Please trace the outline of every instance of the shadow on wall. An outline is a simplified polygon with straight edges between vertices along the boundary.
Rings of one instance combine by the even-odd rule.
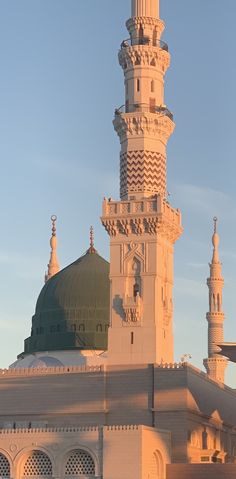
[[[201,464],[175,464],[171,465],[167,465],[167,479],[201,479],[233,479],[236,475],[236,464]]]

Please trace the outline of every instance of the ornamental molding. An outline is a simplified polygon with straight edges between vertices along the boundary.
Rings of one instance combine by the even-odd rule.
[[[206,318],[208,322],[213,323],[217,323],[221,324],[224,321],[225,317],[224,312],[209,312],[206,314]]]
[[[145,136],[145,138],[154,138],[162,140],[166,145],[169,138],[174,131],[175,125],[173,121],[169,117],[162,114],[154,113],[134,112],[132,113],[117,113],[113,122],[114,127],[122,143],[128,138],[136,136]]]
[[[136,30],[138,30],[141,25],[143,29],[156,29],[158,37],[160,38],[165,28],[165,24],[163,20],[157,18],[151,17],[130,17],[126,22],[126,27],[130,34],[131,33]]]
[[[123,48],[120,50],[118,55],[119,63],[124,70],[135,67],[136,65],[143,66],[152,67],[162,71],[163,74],[165,74],[170,65],[170,54],[166,51],[160,48],[150,46],[146,45],[134,45],[132,46]]]
[[[171,207],[161,195],[157,195],[153,198],[145,198],[141,200],[135,200],[115,202],[115,201],[104,199],[103,206],[103,214],[101,219],[102,223],[110,237],[115,237],[119,235],[126,236],[133,234],[140,236],[144,234],[153,235],[159,234],[173,243],[181,236],[182,232],[181,219],[181,212]]]
[[[172,243],[173,243],[181,236],[182,232],[182,228],[181,228],[175,224],[171,224],[163,218],[157,217],[150,217],[119,219],[107,219],[103,217],[102,219],[102,223],[110,237],[116,237],[117,235],[128,236],[132,234],[139,236],[144,234],[153,235],[160,235]]]

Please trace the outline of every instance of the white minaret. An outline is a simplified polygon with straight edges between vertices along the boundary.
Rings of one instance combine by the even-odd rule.
[[[51,250],[50,255],[50,260],[49,260],[47,273],[45,273],[45,283],[53,276],[58,272],[60,271],[60,266],[57,257],[57,245],[56,226],[57,216],[52,214],[51,218],[52,224],[52,235],[50,241]]]
[[[222,266],[219,259],[218,244],[219,246],[219,236],[217,230],[217,218],[214,216],[214,231],[212,239],[213,249],[213,253],[212,262],[209,264],[210,268],[210,276],[207,280],[207,284],[209,289],[209,311],[206,316],[208,323],[208,358],[204,359],[203,363],[207,371],[208,376],[215,381],[224,382],[225,370],[227,366],[227,360],[223,357],[217,354],[220,350],[217,345],[224,342],[224,332],[223,328],[224,320],[224,314],[222,308],[222,293],[224,284],[224,280],[222,276]]]
[[[172,298],[173,280],[173,245],[182,233],[180,212],[169,205],[166,196],[167,189],[166,178],[166,148],[167,142],[174,129],[173,116],[164,104],[164,81],[165,73],[171,62],[167,44],[160,40],[165,25],[159,17],[159,0],[132,0],[131,17],[126,24],[130,37],[122,42],[119,54],[119,62],[124,72],[125,94],[125,106],[115,110],[114,127],[119,137],[121,146],[120,163],[120,193],[121,201],[104,200],[102,221],[110,237],[111,317],[108,344],[108,356],[110,364],[167,363],[173,362],[173,302]]]

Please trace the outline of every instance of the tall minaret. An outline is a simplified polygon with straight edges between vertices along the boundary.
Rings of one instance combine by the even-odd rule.
[[[45,283],[53,276],[58,272],[60,271],[60,268],[59,263],[57,257],[57,245],[56,226],[57,216],[52,214],[51,218],[52,224],[52,235],[50,241],[51,250],[50,255],[50,259],[48,265],[48,270],[46,274],[45,272]]]
[[[166,148],[167,142],[174,129],[173,116],[164,104],[164,75],[171,62],[167,44],[160,40],[165,25],[159,17],[159,0],[132,0],[131,17],[126,24],[130,37],[122,42],[119,54],[119,62],[124,72],[125,92],[125,106],[115,110],[114,126],[121,142],[120,167],[120,193],[121,201],[104,200],[102,221],[110,237],[111,318],[109,332],[108,356],[110,364],[154,363],[173,362],[173,303],[172,299],[173,277],[173,245],[182,233],[180,212],[169,205],[166,196],[167,189],[166,178]]]
[[[223,357],[216,354],[221,350],[216,345],[224,342],[224,333],[223,328],[224,318],[224,314],[222,310],[222,293],[224,284],[224,280],[222,276],[221,267],[222,266],[219,259],[218,247],[219,243],[219,236],[217,232],[217,218],[214,216],[214,231],[212,239],[213,249],[213,253],[212,262],[209,264],[210,268],[210,276],[207,280],[207,284],[209,289],[209,311],[206,316],[208,323],[208,358],[204,359],[203,363],[207,371],[208,376],[215,381],[224,382],[225,370],[227,366],[227,360]]]

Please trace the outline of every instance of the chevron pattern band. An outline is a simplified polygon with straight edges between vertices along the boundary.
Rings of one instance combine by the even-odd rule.
[[[121,199],[127,199],[128,194],[138,192],[147,192],[155,194],[159,193],[164,194],[166,193],[166,158],[159,153],[155,152],[138,150],[140,151],[133,151],[126,153],[120,155],[120,193]]]

